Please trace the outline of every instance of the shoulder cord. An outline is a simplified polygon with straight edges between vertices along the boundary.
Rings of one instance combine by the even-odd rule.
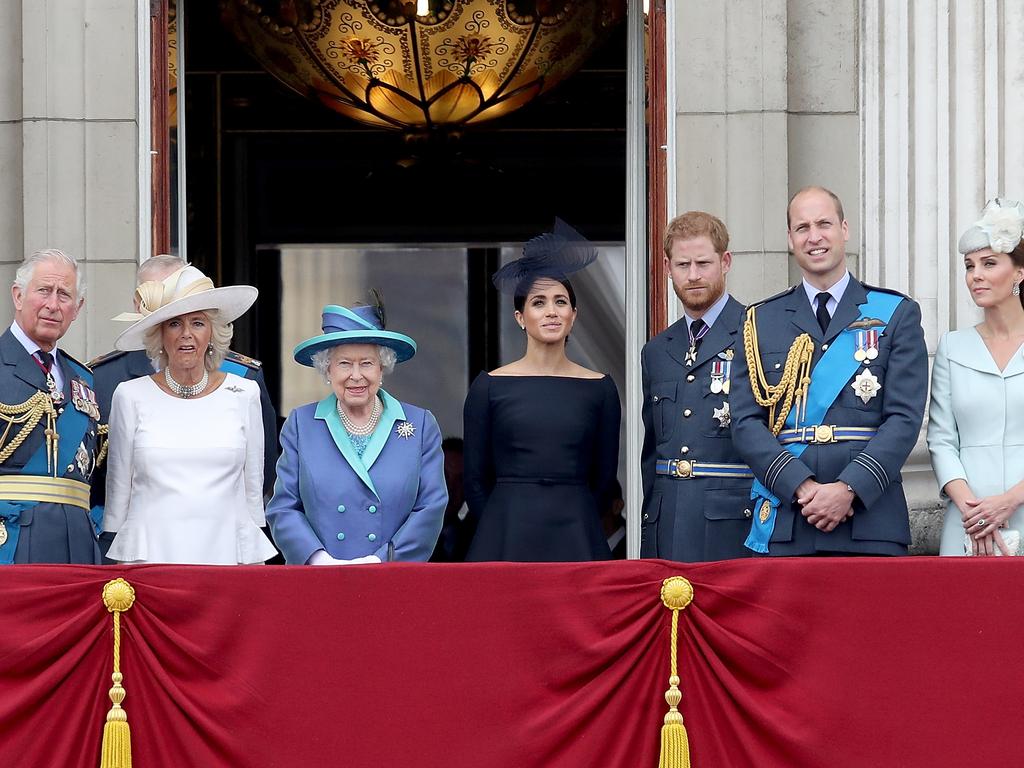
[[[747,309],[744,327],[744,349],[748,365],[748,372],[752,393],[759,406],[769,408],[769,426],[774,436],[779,434],[795,401],[799,410],[801,403],[806,407],[806,397],[810,382],[810,375],[814,349],[814,344],[809,334],[803,333],[795,339],[789,350],[782,376],[778,384],[769,385],[765,376],[759,350],[754,306]],[[802,413],[796,422],[802,421]]]

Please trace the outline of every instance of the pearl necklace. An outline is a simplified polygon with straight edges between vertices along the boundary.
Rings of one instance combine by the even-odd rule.
[[[164,368],[164,375],[165,381],[169,389],[177,396],[184,399],[194,398],[205,390],[209,381],[209,372],[204,369],[203,377],[196,384],[190,385],[183,385],[173,379],[168,368]]]
[[[344,427],[349,434],[359,437],[364,437],[372,434],[378,425],[383,408],[380,399],[375,397],[374,402],[369,419],[363,426],[356,426],[349,416],[344,410],[340,401],[337,402],[337,411]]]

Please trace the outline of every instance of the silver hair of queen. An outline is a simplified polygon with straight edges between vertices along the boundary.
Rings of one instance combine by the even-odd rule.
[[[332,347],[318,351],[311,358],[314,367],[325,380],[329,382],[327,375],[328,370],[334,350],[341,346],[346,346],[346,344],[339,344]],[[375,345],[378,351],[378,355],[383,374],[389,374],[393,372],[397,359],[397,354],[393,349],[380,345]]]
[[[79,269],[78,262],[74,256],[58,249],[42,249],[33,253],[25,259],[16,272],[13,284],[24,291],[33,277],[36,267],[40,264],[54,261],[70,266],[75,271],[76,279],[76,300],[81,301],[85,299],[86,286],[83,271]]]

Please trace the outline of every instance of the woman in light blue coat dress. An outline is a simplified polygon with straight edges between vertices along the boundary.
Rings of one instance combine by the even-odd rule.
[[[975,303],[984,311],[983,321],[977,326],[947,333],[941,338],[934,362],[928,432],[928,443],[938,483],[949,503],[940,548],[942,555],[1017,555],[1024,526],[1024,296],[1020,290],[1024,277],[1024,206],[1019,202],[996,198],[985,207],[982,218],[962,235],[958,248],[964,256],[966,284]]]
[[[282,453],[278,463],[275,491],[266,513],[276,543],[289,564],[324,565],[428,560],[437,540],[447,500],[439,427],[430,411],[397,400],[380,387],[383,375],[415,354],[416,344],[409,336],[384,329],[381,306],[347,308],[331,305],[323,309],[323,333],[299,344],[294,350],[295,361],[318,369],[333,391],[323,400],[294,409],[281,432]]]

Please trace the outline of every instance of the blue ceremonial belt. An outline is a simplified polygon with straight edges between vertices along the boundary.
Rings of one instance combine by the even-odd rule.
[[[56,471],[71,464],[89,426],[89,416],[68,404],[56,422],[56,430],[59,436]],[[12,501],[0,500],[0,515],[3,519],[8,533],[8,539],[0,548],[0,565],[13,563],[15,553],[20,537],[20,518],[24,512],[36,506],[40,502]],[[44,437],[39,447],[17,474],[29,476],[46,476],[50,474],[47,467],[47,441]]]
[[[798,428],[782,430],[777,437],[781,445],[787,445],[792,443],[817,444],[845,441],[860,441],[867,442],[877,434],[877,429],[864,427],[841,427],[833,425],[812,425]]]
[[[831,440],[807,439],[811,432],[821,427],[820,423],[861,364],[854,356],[856,349],[856,329],[845,328],[832,342],[814,367],[804,412],[804,422],[818,427],[796,428],[797,405],[789,411],[783,430],[778,436],[780,444],[795,457],[800,457],[808,445],[843,440],[863,440],[871,438],[862,428],[832,427],[825,425],[833,433]],[[769,552],[768,546],[775,526],[780,500],[761,482],[755,478],[750,495],[755,504],[751,530],[744,544],[749,549],[762,554]],[[872,329],[883,333],[903,296],[879,291],[868,291],[866,302],[860,306],[859,320],[869,318],[881,321],[881,325],[873,325]],[[837,436],[843,430],[851,436]]]
[[[656,475],[666,475],[681,479],[697,477],[752,478],[753,474],[747,465],[709,462],[700,462],[678,459],[657,459],[655,466]]]

